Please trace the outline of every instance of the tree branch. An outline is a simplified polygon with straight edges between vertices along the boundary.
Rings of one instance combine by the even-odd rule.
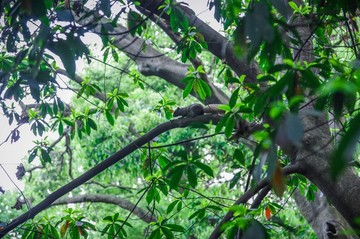
[[[257,76],[260,71],[257,64],[255,62],[247,63],[246,60],[241,60],[235,55],[233,45],[228,39],[223,36],[217,31],[212,28],[207,24],[197,17],[192,10],[183,5],[179,4],[176,7],[185,14],[188,20],[190,25],[196,27],[197,31],[203,35],[204,39],[208,45],[208,50],[213,54],[224,61],[235,71],[238,76],[242,75],[246,75],[246,82],[257,83]],[[140,6],[148,10],[148,11],[162,16],[164,19],[169,20],[169,16],[166,14],[161,14],[161,10],[157,9],[163,0],[140,0]]]
[[[115,38],[112,42],[113,45],[123,52],[138,65],[139,72],[146,76],[157,76],[174,85],[181,89],[185,89],[186,85],[181,82],[188,70],[188,65],[179,62],[168,57],[155,49],[149,44],[139,37],[133,37],[124,26],[117,24],[112,31],[108,32]],[[95,13],[85,17],[89,10],[85,10],[79,17],[74,16],[77,23],[81,25],[94,25],[91,29],[92,32],[97,33],[101,32],[102,26],[110,22],[112,22],[96,13]],[[228,99],[226,95],[221,90],[214,85],[212,89],[223,94],[218,93],[208,97],[205,102],[207,104],[219,104],[227,103]],[[193,93],[192,95],[201,100],[198,95]],[[128,32],[124,34],[120,34],[120,33]]]
[[[252,197],[262,189],[266,188],[262,191],[267,193],[266,187],[270,184],[269,183],[267,179],[263,179],[254,187],[245,192],[234,204],[235,205],[243,204],[245,203]],[[209,239],[218,239],[221,235],[224,230],[223,226],[229,221],[233,218],[234,213],[233,211],[229,211],[223,218],[219,224],[216,227],[210,236]],[[283,170],[285,175],[287,175],[295,173],[301,173],[301,169],[298,164],[287,165]]]
[[[61,198],[57,199],[54,203],[51,204],[51,206],[62,205],[87,202],[93,202],[100,203],[113,204],[118,206],[124,209],[129,211],[133,210],[133,213],[134,214],[139,217],[143,221],[148,223],[157,221],[157,219],[146,211],[145,210],[135,206],[133,203],[123,198],[118,197],[110,195],[98,194],[86,194],[84,195],[79,195],[74,197],[68,198]],[[133,209],[135,207],[134,211]]]
[[[194,123],[208,123],[213,122],[215,125],[220,120],[221,116],[217,115],[205,114],[207,115],[202,115],[191,118],[182,118],[169,121],[161,124],[157,126],[144,135],[140,137],[128,145],[111,156],[87,171],[80,176],[61,187],[48,196],[42,201],[32,208],[15,219],[0,231],[0,238],[3,238],[7,233],[28,220],[34,218],[38,214],[49,206],[58,199],[91,179],[133,152],[159,135],[174,128],[181,128],[186,127]]]

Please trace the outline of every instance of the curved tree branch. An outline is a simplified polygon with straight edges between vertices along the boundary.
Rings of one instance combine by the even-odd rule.
[[[32,208],[15,219],[0,231],[0,238],[3,238],[7,233],[28,220],[33,218],[48,207],[58,199],[86,182],[121,160],[130,154],[159,135],[174,128],[181,128],[186,127],[194,123],[208,123],[212,122],[216,124],[222,116],[210,114],[205,115],[202,115],[191,118],[182,118],[169,121],[161,124],[157,126],[144,135],[140,137],[128,145],[111,156],[87,171],[75,179],[66,184],[55,191],[48,196],[42,201]]]
[[[87,194],[83,195],[79,195],[74,197],[68,198],[60,198],[50,205],[53,206],[60,205],[64,205],[74,203],[93,202],[100,203],[113,204],[118,206],[126,210],[131,211],[142,220],[148,223],[157,221],[157,219],[152,215],[145,210],[138,207],[137,207],[133,210],[133,209],[136,205],[126,199],[110,195],[98,194]]]
[[[138,65],[139,72],[146,76],[157,76],[174,85],[184,90],[186,86],[181,80],[185,77],[188,70],[188,65],[179,62],[163,54],[155,49],[144,40],[138,37],[133,37],[124,26],[117,24],[112,31],[108,31],[113,37],[112,44],[124,53]],[[103,17],[99,13],[95,13],[88,16],[86,15],[89,10],[87,10],[78,17],[75,16],[75,20],[78,24],[87,26],[88,25],[92,25],[91,31],[95,33],[101,32],[101,28],[111,21]],[[213,92],[212,96],[207,97],[205,104],[219,104],[227,103],[228,99],[227,95],[220,89],[211,83],[211,88]],[[197,94],[192,95],[201,100]]]
[[[201,33],[208,45],[208,50],[217,57],[224,61],[235,71],[237,75],[246,75],[246,82],[256,83],[257,76],[259,72],[258,65],[254,62],[248,63],[245,59],[241,60],[235,55],[233,45],[228,39],[223,36],[217,31],[212,28],[207,24],[197,17],[192,10],[183,5],[179,4],[176,7],[184,13],[188,20],[190,25],[196,27],[197,31]],[[169,20],[169,16],[165,14],[161,14],[161,10],[158,10],[158,6],[162,3],[163,0],[140,0],[140,6],[145,9],[149,12],[161,15],[164,19]]]

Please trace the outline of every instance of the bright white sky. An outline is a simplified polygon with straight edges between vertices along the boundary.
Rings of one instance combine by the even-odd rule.
[[[10,140],[1,146],[0,147],[0,163],[19,187],[23,189],[24,185],[23,182],[17,180],[15,176],[16,168],[21,162],[21,161],[26,162],[27,158],[27,152],[34,146],[33,142],[35,139],[35,137],[30,130],[29,125],[23,125],[20,129],[20,139],[15,143],[11,144]],[[208,0],[182,0],[185,2],[193,9],[200,19],[211,24],[215,30],[220,29],[220,24],[214,21],[213,12],[209,12],[207,5]],[[0,109],[0,143],[2,143],[10,133],[12,129],[16,128],[16,125],[8,126],[8,119],[3,115]],[[13,189],[15,188],[11,181],[5,173],[1,167],[0,169],[0,187],[6,190]],[[88,39],[88,41],[93,43],[95,39]],[[83,64],[79,61],[80,69]],[[62,65],[59,62],[58,65]]]

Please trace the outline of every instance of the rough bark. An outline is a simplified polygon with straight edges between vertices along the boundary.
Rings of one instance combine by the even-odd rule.
[[[135,206],[136,205],[126,199],[110,195],[96,194],[86,194],[84,195],[79,195],[74,197],[66,198],[61,198],[55,201],[52,205],[52,206],[87,202],[91,202],[111,204],[116,205],[126,210],[130,211],[137,216],[143,221],[148,223],[157,221],[157,219],[149,212],[145,210]]]
[[[360,229],[359,225],[355,223],[355,219],[359,217],[360,215],[359,199],[357,195],[360,195],[360,178],[348,167],[336,181],[332,180],[330,173],[329,161],[333,148],[332,139],[328,125],[324,116],[318,118],[313,116],[307,116],[303,117],[303,121],[305,132],[308,131],[304,136],[303,143],[303,148],[299,151],[298,160],[300,161],[304,171],[304,175],[309,179],[323,192],[326,197],[335,207],[354,229]]]
[[[348,231],[351,227],[347,222],[337,211],[334,207],[329,204],[325,196],[321,191],[317,191],[314,202],[309,201],[301,194],[299,190],[295,190],[294,197],[298,207],[302,214],[311,226],[319,239],[358,239],[359,237],[355,235],[348,235]]]
[[[358,199],[355,195],[359,195],[360,191],[360,178],[355,175],[353,171],[349,168],[335,181],[331,178],[330,173],[329,160],[334,149],[333,138],[330,133],[330,128],[327,120],[325,114],[319,117],[309,114],[309,111],[313,110],[314,103],[310,103],[303,108],[299,113],[303,123],[305,132],[303,140],[302,147],[298,152],[297,159],[301,162],[305,176],[313,182],[325,195],[340,213],[354,229],[360,229],[360,225],[356,224],[354,220],[360,216],[360,209]],[[294,52],[294,59],[302,61],[311,62],[314,60],[313,53],[313,48],[311,39],[314,31],[309,25],[300,25],[297,30],[302,41],[301,47]],[[304,17],[298,17],[293,21],[296,23],[304,22]],[[301,4],[303,1],[297,0],[297,4]],[[339,218],[337,223],[341,224],[341,218]],[[309,101],[314,100],[310,97]],[[337,215],[333,215],[335,219]]]

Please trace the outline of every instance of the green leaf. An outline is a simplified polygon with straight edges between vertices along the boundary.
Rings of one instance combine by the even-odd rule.
[[[153,200],[156,200],[158,202],[160,201],[161,197],[159,193],[159,192],[154,185],[152,186],[151,186],[146,196],[146,200],[149,205]]]
[[[236,185],[239,180],[241,176],[241,172],[237,172],[230,181],[229,188],[230,189],[231,189]]]
[[[185,232],[185,228],[182,226],[175,224],[167,224],[163,226],[166,227],[170,229],[172,231],[181,232]]]
[[[245,166],[245,157],[241,150],[239,149],[235,149],[233,156],[234,159],[238,161],[236,162],[239,162],[241,166]]]
[[[193,163],[208,175],[212,177],[214,177],[213,171],[211,167],[201,162],[197,161]]]
[[[72,225],[74,226],[71,226],[69,231],[71,239],[80,239],[80,233],[77,226],[76,225]]]
[[[195,80],[190,80],[186,86],[183,92],[183,98],[186,98],[191,92],[194,86]]]
[[[230,98],[229,103],[230,108],[234,108],[234,107],[236,104],[239,94],[240,87],[236,89],[232,94]]]
[[[144,21],[141,15],[136,12],[132,10],[130,10],[128,14],[128,17],[127,22],[128,28],[132,36],[134,36],[136,32],[137,33],[141,34],[142,31],[141,28],[144,25],[143,22]]]
[[[182,208],[183,204],[182,203],[180,200],[179,203],[178,203],[176,208],[178,213],[179,212],[183,209]],[[184,194],[187,192],[189,192],[189,190],[186,190]]]
[[[344,73],[345,72],[344,65],[338,61],[332,58],[330,58],[329,61],[331,65],[332,65],[335,70],[341,73]]]
[[[115,122],[115,121],[110,111],[106,110],[105,113],[107,119],[109,123],[113,126]]]
[[[62,135],[63,133],[64,128],[63,125],[62,121],[59,121],[58,130],[59,135]]]
[[[231,114],[229,117],[229,118],[225,127],[225,136],[229,138],[231,136],[235,126],[235,118],[234,114]]]
[[[171,213],[174,208],[179,201],[180,200],[175,200],[175,201],[169,204],[167,208],[167,214]]]
[[[87,119],[87,123],[92,129],[97,130],[97,125],[93,119],[89,118]]]
[[[149,239],[161,239],[161,232],[159,228],[158,228],[152,232],[149,237]]]
[[[43,160],[46,164],[46,162],[51,163],[51,159],[48,152],[46,151],[48,150],[42,149],[41,150],[41,154],[42,162]]]
[[[300,10],[299,9],[296,3],[292,1],[289,1],[288,3],[291,8],[296,11]]]
[[[201,88],[205,95],[206,96],[210,97],[212,94],[211,89],[208,83],[207,84],[204,80],[200,79],[199,80],[199,81]]]
[[[99,3],[99,9],[106,15],[104,16],[110,17],[111,13],[111,7],[110,0],[100,0]]]
[[[196,211],[192,214],[189,216],[188,220],[190,220],[196,217],[200,219],[201,219],[205,216],[206,210],[205,212],[205,208],[201,208],[203,209],[200,209]]]
[[[174,237],[173,233],[167,228],[165,227],[161,227],[161,231],[162,231],[166,238],[167,239],[173,239]]]
[[[28,158],[28,162],[31,163],[35,158],[37,156],[38,148],[35,148],[30,154]]]
[[[188,181],[191,187],[194,188],[197,186],[197,175],[195,170],[192,166],[188,166],[190,167],[187,167],[187,175]]]
[[[171,177],[169,184],[170,188],[177,188],[181,180],[181,178],[183,174],[183,172],[186,166],[184,165],[179,165],[181,166],[174,167],[174,169],[168,174],[172,176]]]
[[[215,129],[215,132],[218,133],[220,132],[225,125],[228,119],[230,114],[228,113],[224,115],[217,125]]]

